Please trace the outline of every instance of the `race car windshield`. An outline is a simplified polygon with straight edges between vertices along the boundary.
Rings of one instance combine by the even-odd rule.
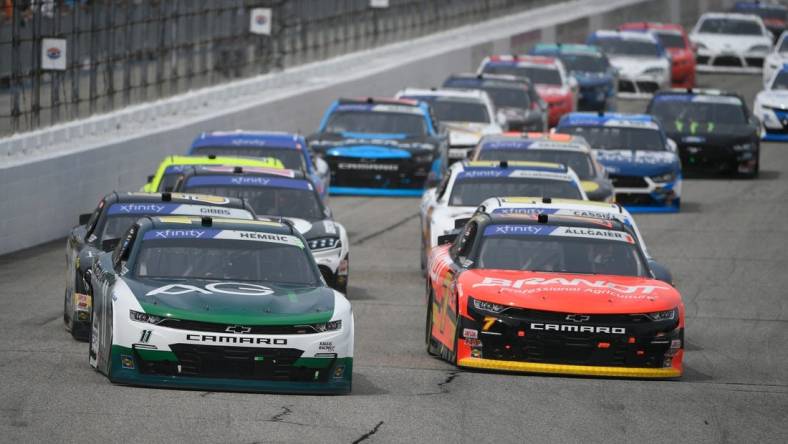
[[[684,39],[682,35],[675,33],[661,32],[657,32],[656,35],[662,46],[666,48],[672,48],[681,49],[685,48],[686,44]]]
[[[357,133],[386,134],[403,134],[409,136],[422,136],[427,134],[427,127],[423,115],[392,112],[338,111],[331,114],[325,129],[326,133],[342,133],[346,132]]]
[[[319,286],[319,280],[305,250],[293,245],[241,240],[194,239],[165,239],[160,240],[144,240],[134,265],[134,275],[139,278],[200,279],[263,282],[304,286]]]
[[[524,89],[514,88],[484,87],[483,89],[490,97],[496,108],[511,108],[528,109],[531,105],[531,100],[528,94]]]
[[[647,267],[637,250],[636,244],[617,240],[599,239],[588,237],[578,237],[519,235],[484,235],[476,267],[483,269],[516,270],[540,272],[553,272],[614,275],[643,277],[648,275]],[[603,230],[580,228],[573,228],[579,232],[608,232],[613,230]],[[551,229],[564,227],[541,227]],[[496,228],[493,224],[486,229]]]
[[[552,67],[519,66],[512,64],[501,65],[499,64],[486,64],[482,71],[487,74],[494,74],[513,75],[530,79],[533,84],[537,84],[562,85],[562,80],[559,70]]]
[[[139,218],[145,216],[140,214],[135,215],[113,215],[107,217],[103,228],[99,237],[99,246],[102,241],[110,239],[120,239],[133,223],[137,221]]]
[[[734,8],[734,11],[748,14],[752,14],[757,15],[764,19],[768,19],[781,20],[785,21],[788,15],[786,9],[780,8],[770,8],[761,6],[763,7],[751,8],[744,7]]]
[[[602,57],[593,55],[575,54],[566,54],[559,56],[568,71],[602,73],[606,72],[609,66],[608,62]]]
[[[185,192],[204,194],[228,197],[243,198],[251,205],[256,215],[294,218],[303,219],[309,221],[316,221],[324,219],[323,209],[317,196],[313,190],[288,188],[268,187],[205,186],[185,187]]]
[[[593,43],[600,48],[604,52],[609,55],[614,55],[650,57],[661,57],[659,47],[653,42],[633,40],[607,39],[599,39]]]
[[[757,22],[750,20],[745,20],[721,18],[707,18],[701,25],[699,29],[700,33],[739,35],[762,35],[762,31],[761,28]]]
[[[659,118],[666,127],[675,126],[677,132],[691,132],[696,131],[711,132],[707,129],[711,126],[712,130],[714,125],[741,125],[747,123],[747,118],[741,104],[690,102],[684,102],[661,100],[655,102],[649,113]]]
[[[780,53],[788,52],[788,38],[786,38],[782,40],[778,50]]]
[[[588,180],[593,178],[595,173],[592,161],[586,153],[562,150],[530,149],[504,150],[492,149],[483,149],[479,155],[479,160],[535,161],[564,164],[572,168],[581,180]]]
[[[788,90],[788,71],[780,71],[775,77],[771,86],[771,90]]]
[[[409,98],[429,103],[437,120],[444,122],[459,122],[490,123],[490,116],[484,103],[433,96],[409,96]]]
[[[285,168],[301,171],[305,171],[306,167],[303,153],[299,150],[288,148],[282,148],[258,146],[253,147],[235,146],[202,146],[194,149],[192,154],[197,155],[207,155],[211,154],[225,156],[248,157],[253,157],[258,158],[262,157],[275,158],[281,161]]]
[[[469,179],[455,181],[449,201],[449,206],[477,206],[490,197],[503,196],[537,196],[572,199],[583,199],[576,185],[569,181],[559,180],[503,177],[499,178]]]
[[[665,151],[667,148],[660,132],[655,129],[631,127],[574,126],[560,128],[559,132],[581,136],[595,149],[618,150]]]

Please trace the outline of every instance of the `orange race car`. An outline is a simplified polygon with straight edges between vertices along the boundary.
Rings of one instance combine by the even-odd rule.
[[[662,267],[650,266],[630,229],[617,221],[584,217],[537,214],[500,209],[486,212],[482,207],[456,235],[443,235],[431,253],[428,264],[426,335],[427,350],[460,367],[523,372],[643,378],[674,378],[682,375],[684,308],[680,294],[671,284],[659,280]]]

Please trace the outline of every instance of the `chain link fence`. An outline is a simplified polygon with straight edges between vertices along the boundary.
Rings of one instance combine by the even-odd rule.
[[[0,0],[0,136],[26,131],[196,89],[291,66],[418,36],[531,8],[549,0],[390,0],[388,8],[373,8],[367,0]],[[42,38],[66,39],[65,70],[42,69]],[[271,9],[270,35],[262,35],[249,32],[254,8]],[[61,57],[57,50],[47,56]]]

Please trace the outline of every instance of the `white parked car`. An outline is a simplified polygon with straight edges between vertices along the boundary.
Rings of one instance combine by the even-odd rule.
[[[595,32],[589,36],[587,43],[597,46],[607,55],[610,62],[617,70],[619,75],[618,86],[618,97],[649,97],[658,90],[670,88],[671,84],[671,61],[670,56],[662,46],[656,36],[648,32],[603,30]]]
[[[424,89],[408,88],[397,93],[396,98],[418,100],[429,104],[440,128],[448,130],[449,142],[449,161],[455,161],[465,159],[468,154],[484,135],[501,133],[502,129],[496,121],[496,113],[494,105],[487,93],[481,90],[431,89]]]
[[[702,15],[689,35],[690,40],[697,49],[697,54],[696,58],[698,71],[743,72],[761,72],[765,59],[772,49],[773,43],[773,35],[765,26],[762,19],[755,15],[732,13],[707,13]]]
[[[481,202],[491,197],[500,196],[530,196],[587,200],[587,196],[582,188],[580,180],[572,169],[562,164],[542,162],[473,161],[466,161],[453,164],[437,188],[425,190],[420,207],[420,215],[422,231],[421,265],[423,270],[430,249],[437,245],[438,236],[446,234],[455,228],[455,219],[470,217]]]
[[[783,32],[780,36],[771,53],[769,53],[763,65],[763,79],[764,87],[768,88],[768,84],[777,70],[781,70],[784,64],[788,63],[788,32]]]
[[[761,123],[761,137],[763,140],[776,141],[788,141],[788,64],[785,64],[773,73],[772,77],[768,82],[765,89],[757,94],[753,106],[753,114],[758,118]]]

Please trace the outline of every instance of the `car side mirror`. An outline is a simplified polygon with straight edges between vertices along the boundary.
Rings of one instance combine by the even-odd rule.
[[[111,239],[106,239],[102,240],[101,245],[102,252],[103,251],[110,251],[114,249],[119,243],[120,242],[120,238],[109,238]]]
[[[79,215],[78,224],[81,225],[86,225],[89,221],[91,217],[91,213],[84,213],[86,214],[81,214]]]
[[[458,233],[448,233],[450,234],[445,234],[437,237],[437,244],[440,245],[444,245],[453,243],[456,240]]]
[[[649,260],[648,262],[655,279],[665,282],[671,285],[674,285],[673,281],[672,274],[668,268],[660,263],[654,260]]]

